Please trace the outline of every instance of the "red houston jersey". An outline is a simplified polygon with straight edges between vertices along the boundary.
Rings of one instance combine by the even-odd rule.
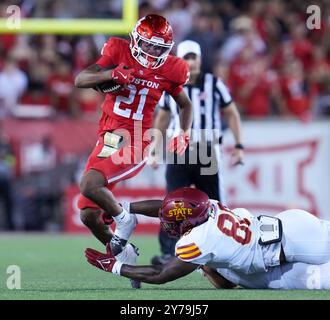
[[[120,38],[112,37],[104,45],[101,53],[102,55],[96,63],[104,68],[118,65],[122,63],[127,66],[135,69],[134,73],[134,77],[127,89],[123,89],[111,94],[106,94],[105,100],[102,106],[103,110],[103,114],[99,124],[99,133],[120,128],[130,129],[134,127],[134,121],[142,121],[142,125],[143,131],[152,127],[153,113],[156,106],[164,90],[173,96],[177,96],[182,90],[182,86],[186,83],[189,77],[189,69],[187,63],[183,60],[177,57],[170,55],[162,66],[156,69],[145,68],[134,59],[131,53],[128,41]]]

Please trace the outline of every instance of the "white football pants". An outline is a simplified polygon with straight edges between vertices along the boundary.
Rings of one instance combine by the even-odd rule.
[[[282,245],[287,262],[302,262],[310,264],[322,264],[330,261],[330,222],[319,219],[313,215],[303,210],[297,209],[293,209],[284,211],[275,216],[282,220],[283,230]]]

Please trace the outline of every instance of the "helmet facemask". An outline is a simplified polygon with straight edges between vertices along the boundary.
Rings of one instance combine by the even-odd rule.
[[[131,40],[130,43],[130,47],[132,55],[141,65],[147,68],[155,69],[163,65],[169,54],[175,42],[165,43],[164,39],[154,36],[150,39],[143,37],[134,29],[130,36]],[[148,47],[155,52],[151,53],[147,52]]]
[[[169,236],[177,238],[181,236],[180,223],[170,222],[161,222],[161,226],[162,230],[166,232]]]

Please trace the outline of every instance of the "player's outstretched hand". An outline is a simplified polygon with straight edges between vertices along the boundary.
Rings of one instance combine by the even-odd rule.
[[[182,131],[179,135],[171,139],[171,140],[167,148],[168,151],[171,152],[175,152],[179,155],[182,156],[184,153],[189,144],[189,143],[190,138],[189,135],[183,132]]]
[[[128,68],[128,67],[123,64],[125,63],[120,63],[116,68],[112,70],[111,75],[112,79],[117,83],[121,85],[128,85],[134,77],[133,76],[135,69]]]
[[[98,268],[107,272],[112,272],[113,267],[116,261],[117,261],[111,251],[110,244],[108,243],[106,247],[107,253],[102,253],[98,251],[91,248],[87,248],[85,251],[85,256],[90,264]]]

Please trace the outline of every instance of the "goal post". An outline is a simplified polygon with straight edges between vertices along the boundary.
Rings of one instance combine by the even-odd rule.
[[[121,35],[129,33],[136,23],[138,16],[138,0],[123,0],[122,19],[61,19],[39,18],[20,18],[19,7],[14,6],[9,10],[7,10],[7,18],[0,19],[0,33],[21,33],[44,34],[72,35],[103,34],[114,34]],[[17,8],[18,12],[15,12],[15,7]]]

